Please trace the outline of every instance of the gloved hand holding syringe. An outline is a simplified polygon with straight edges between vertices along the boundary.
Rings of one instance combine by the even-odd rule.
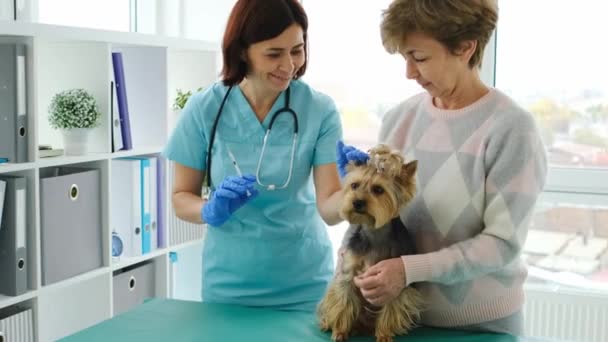
[[[228,146],[227,149],[227,150],[232,162],[239,177],[243,177],[243,175],[239,166],[233,153],[232,152]],[[246,193],[248,197],[251,197],[251,193],[248,189],[246,192]]]

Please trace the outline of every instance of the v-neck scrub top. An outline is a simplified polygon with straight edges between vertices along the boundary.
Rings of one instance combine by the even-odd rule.
[[[295,111],[299,122],[299,131],[294,160],[293,175],[287,188],[270,191],[257,185],[260,195],[239,209],[221,227],[209,226],[203,247],[203,277],[202,296],[204,301],[273,307],[280,309],[313,311],[322,297],[333,274],[332,248],[324,224],[317,210],[312,171],[313,167],[336,162],[335,147],[337,141],[343,137],[339,114],[333,101],[327,96],[316,91],[299,79],[290,83],[290,108]],[[238,175],[227,151],[230,147],[243,174],[255,174],[265,134],[273,114],[285,105],[285,91],[280,94],[263,122],[259,121],[240,88],[235,85],[227,100],[218,124],[212,150],[211,173],[212,186],[218,186],[226,176]],[[213,122],[228,88],[219,81],[204,91],[191,96],[187,103],[163,153],[165,157],[190,168],[205,171],[208,146]],[[293,117],[285,111],[275,119],[266,147],[259,175],[263,184],[282,185],[288,177],[294,126]]]

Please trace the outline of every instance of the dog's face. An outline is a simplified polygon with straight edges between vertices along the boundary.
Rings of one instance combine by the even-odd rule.
[[[347,166],[347,173],[344,186],[344,201],[340,213],[343,218],[352,224],[361,224],[369,228],[381,228],[392,219],[399,215],[399,210],[411,200],[416,190],[415,177],[417,166],[417,160],[404,164],[403,159],[398,153],[391,152],[387,146],[380,145],[370,151],[370,161],[364,165],[356,165],[352,164]]]

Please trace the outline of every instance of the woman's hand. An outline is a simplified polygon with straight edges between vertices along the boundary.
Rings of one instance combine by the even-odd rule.
[[[227,221],[232,214],[246,203],[257,196],[258,192],[254,186],[256,182],[256,177],[252,175],[244,175],[243,177],[233,176],[226,177],[216,190],[212,194],[208,202],[203,206],[201,216],[203,221],[213,226],[220,226]]]
[[[346,167],[351,161],[356,165],[363,164],[367,162],[369,158],[368,154],[354,147],[349,145],[345,145],[342,141],[338,141],[336,146],[337,164],[339,174],[342,179],[346,174]]]
[[[363,274],[354,278],[355,285],[360,288],[363,296],[370,304],[377,306],[382,306],[394,299],[399,295],[405,286],[405,270],[403,262],[400,257],[384,260],[371,267]]]

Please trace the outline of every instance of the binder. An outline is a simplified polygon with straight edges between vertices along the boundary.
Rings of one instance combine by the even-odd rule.
[[[123,252],[122,256],[129,257],[133,257],[142,255],[142,221],[141,214],[142,210],[141,191],[141,169],[139,160],[125,159],[116,159],[112,161],[111,186],[113,197],[111,201],[111,230],[114,231],[123,242]]]
[[[11,307],[0,313],[0,341],[13,342],[33,342],[34,340],[33,317],[32,308]]]
[[[27,126],[26,61],[26,48],[25,44],[15,43],[0,43],[0,123],[0,158],[7,158],[9,162],[16,163],[27,162]]]
[[[157,160],[157,205],[156,209],[157,217],[158,245],[159,248],[164,248],[168,246],[167,241],[167,232],[165,222],[165,210],[166,178],[166,171],[165,167],[166,163],[164,158],[160,157]]]
[[[27,216],[26,212],[27,196],[26,179],[22,177],[13,177],[3,176],[2,179],[6,184],[6,195],[4,207],[2,224],[0,228],[0,273],[1,277],[0,286],[0,293],[9,296],[17,296],[27,292],[27,253],[26,236]]]
[[[102,267],[102,253],[101,184],[100,170],[70,167],[62,167],[41,170],[40,189],[41,252],[42,268],[42,284],[47,285]]]
[[[142,231],[142,254],[148,254],[151,250],[151,207],[152,197],[150,192],[151,186],[151,182],[150,159],[139,159],[140,166],[141,178],[141,199],[142,207],[141,205]]]
[[[122,53],[118,52],[113,52],[112,57],[116,93],[119,115],[121,126],[120,124],[123,146],[123,150],[130,150],[133,148],[132,144],[130,120],[129,115],[127,95],[127,88],[126,84],[123,64]]]
[[[149,189],[150,213],[149,211],[150,219],[150,251],[153,251],[159,248],[158,241],[158,214],[157,189],[158,167],[157,158],[153,157],[149,158],[148,157],[150,170]]]
[[[111,82],[110,88],[111,108],[110,106],[112,119],[111,123],[112,139],[112,152],[123,150],[124,147],[122,137],[122,131],[121,129],[122,125],[120,115],[119,116],[118,103],[116,96],[114,82]]]

